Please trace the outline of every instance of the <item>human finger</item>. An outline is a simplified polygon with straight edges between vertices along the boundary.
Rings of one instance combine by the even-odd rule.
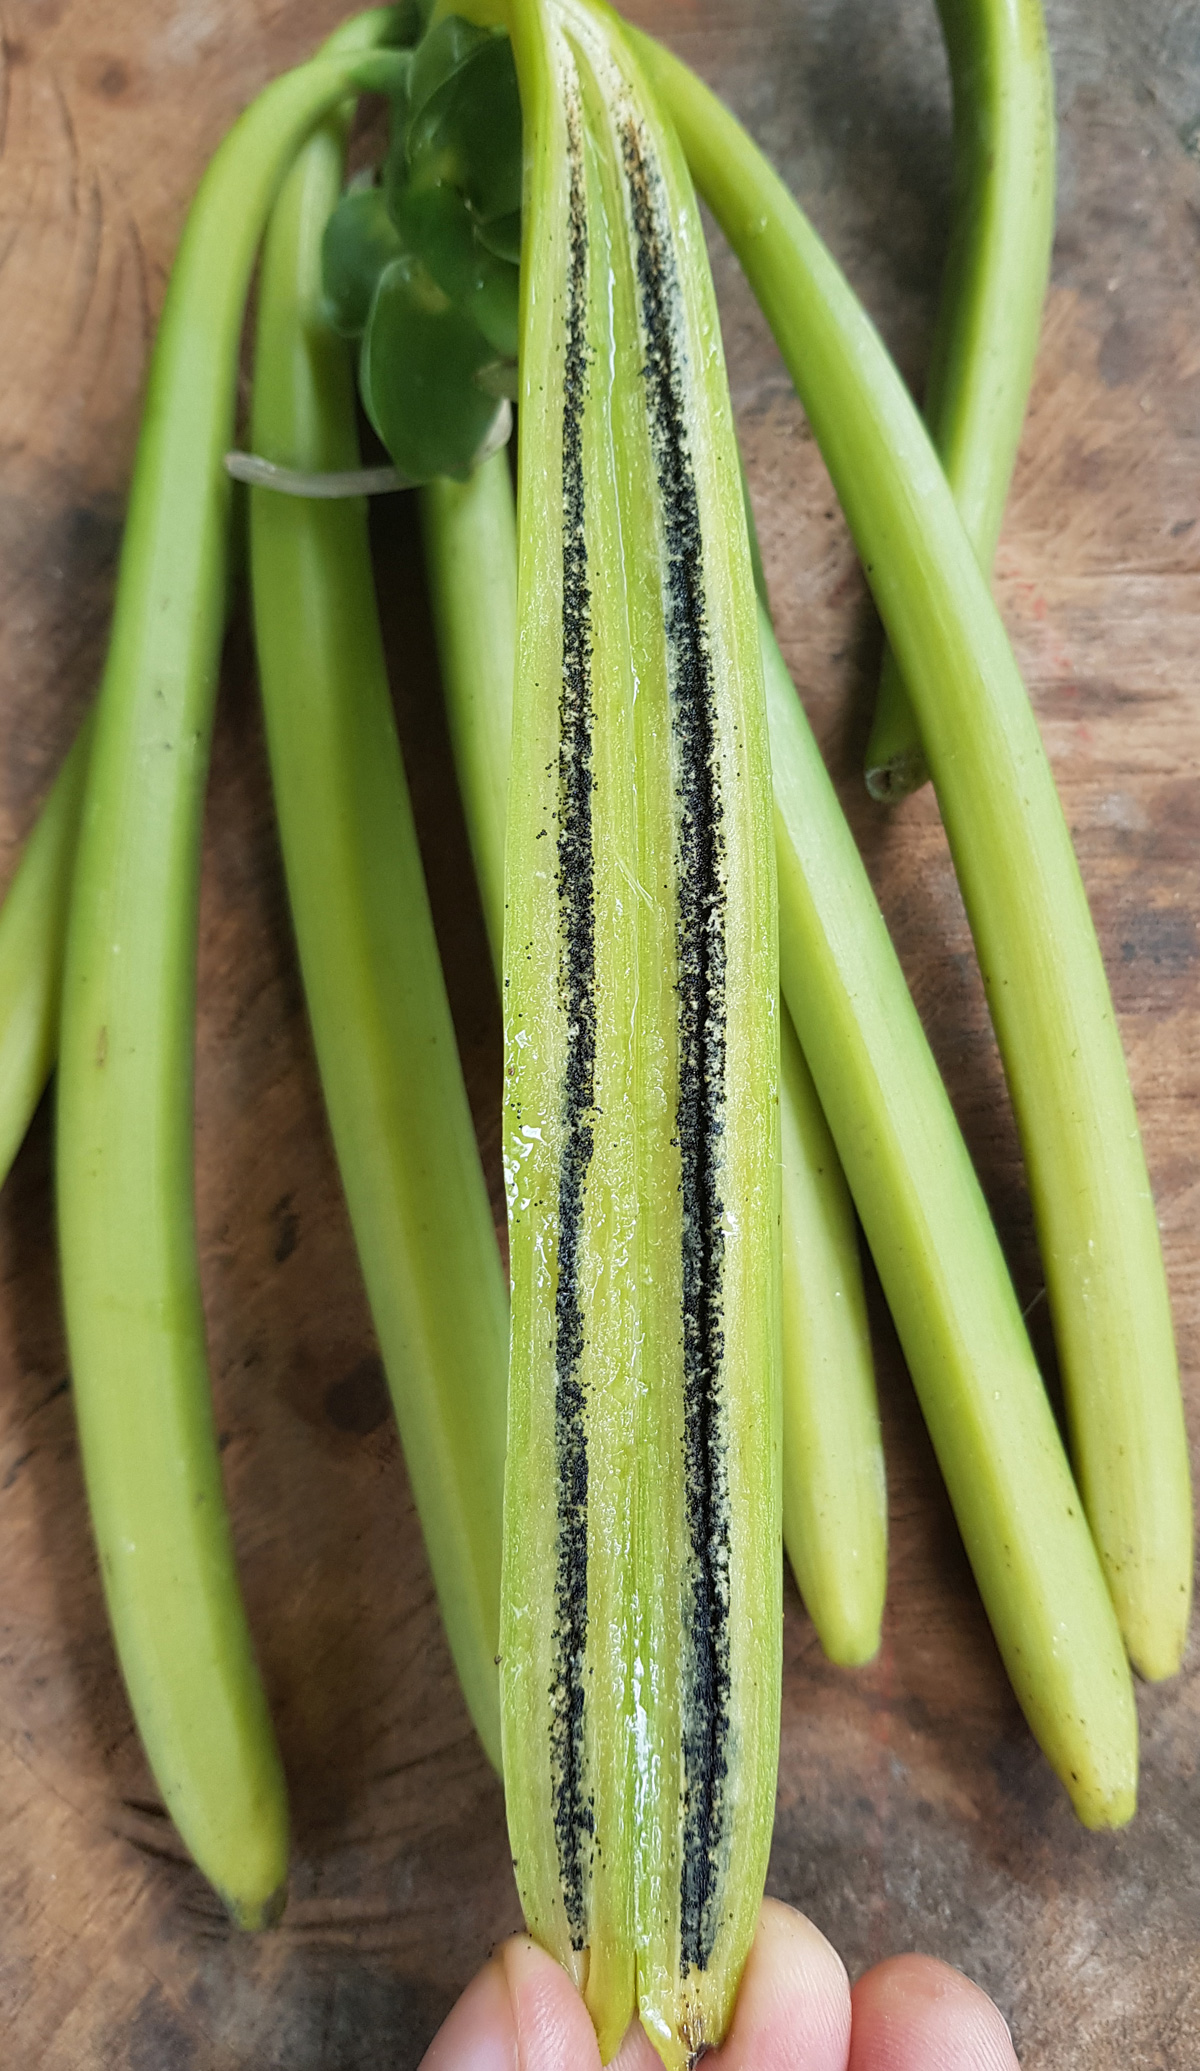
[[[1020,2071],[1007,2024],[995,2005],[981,1989],[948,1965],[924,1956],[908,1955],[887,1960],[867,1972],[855,1985],[852,1996],[852,2035],[848,2071]]]
[[[591,2022],[575,1987],[556,1961],[523,1935],[506,1942],[484,1967],[454,2007],[424,2057],[419,2071],[600,2071],[599,2055]]]
[[[847,2071],[851,2024],[851,2003],[847,1975],[839,1957],[817,1928],[801,1914],[779,1901],[766,1899],[742,1979],[727,2040],[704,2064],[714,2071]]]
[[[439,2030],[421,2062],[420,2071],[515,2071],[516,2059],[515,2026],[501,1959],[494,1956],[466,1989]]]

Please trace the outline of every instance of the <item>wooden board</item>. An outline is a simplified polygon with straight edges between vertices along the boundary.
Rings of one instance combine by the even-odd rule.
[[[324,1129],[280,880],[246,633],[232,631],[214,757],[204,879],[198,1085],[199,1207],[218,1414],[245,1587],[291,1780],[296,1832],[292,1900],[280,1931],[253,1941],[232,1932],[172,1839],[134,1738],[107,1634],[80,1482],[56,1285],[46,1106],[0,1200],[0,2013],[12,2071],[342,2071],[376,2062],[407,2071],[491,1943],[517,1923],[499,1787],[474,1744],[441,1635]],[[1157,1189],[1195,1432],[1200,1421],[1196,941],[1200,661],[1197,236],[1200,225],[1200,60],[1193,13],[1166,0],[1056,0],[1050,11],[1062,124],[1060,228],[1036,389],[998,564],[997,589],[1053,757],[1112,975]],[[872,1291],[892,1497],[891,1592],[881,1658],[854,1676],[827,1667],[789,1584],[781,1778],[771,1888],[809,1910],[856,1970],[896,1949],[927,1948],[978,1977],[1010,2017],[1027,2071],[1194,2071],[1200,2064],[1200,1673],[1142,1693],[1142,1810],[1119,1836],[1083,1833],[1021,1723],[980,1611],[877,1288]],[[97,680],[149,337],[189,192],[226,125],[266,77],[306,53],[337,17],[328,1],[5,0],[0,108],[0,870],[5,876]],[[846,532],[782,367],[727,254],[715,253],[733,384],[782,639],[871,869],[1044,1350],[1048,1348],[1039,1272],[1010,1116],[944,845],[928,793],[892,813],[870,806],[857,778],[879,643]],[[768,149],[850,271],[912,381],[920,382],[945,231],[949,156],[944,68],[929,0],[882,8],[863,0],[644,0],[636,11],[718,85]],[[411,513],[399,502],[377,518],[396,690],[480,1134],[495,1167],[499,1025],[441,739]]]

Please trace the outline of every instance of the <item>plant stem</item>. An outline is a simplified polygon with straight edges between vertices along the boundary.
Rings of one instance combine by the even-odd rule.
[[[678,61],[640,37],[637,43],[680,130],[697,182],[738,254],[788,365],[846,514],[915,708],[965,904],[1019,1128],[1046,1278],[1079,1484],[1130,1657],[1143,1675],[1158,1679],[1178,1669],[1187,1633],[1192,1582],[1192,1506],[1180,1387],[1158,1228],[1119,1032],[1083,885],[1041,740],[1010,646],[928,436],[888,355],[841,273],[777,177],[730,114]]]
[[[251,489],[250,548],[256,640],[280,836],[313,1037],[336,1152],[446,1632],[474,1722],[493,1765],[500,1767],[499,1687],[500,1555],[508,1332],[506,1291],[445,989],[392,710],[372,580],[365,501],[318,502]],[[321,318],[321,237],[341,190],[344,151],[331,126],[307,143],[273,211],[261,272],[252,415],[254,452],[302,472],[351,469],[359,465],[353,378],[347,350]]]
[[[954,193],[949,246],[935,329],[923,414],[981,568],[990,570],[1024,418],[1037,344],[1053,239],[1055,187],[1054,86],[1041,0],[937,0],[952,74],[954,137]],[[893,653],[884,656],[875,719],[866,754],[866,782],[873,797],[895,801],[928,780],[916,719]]]

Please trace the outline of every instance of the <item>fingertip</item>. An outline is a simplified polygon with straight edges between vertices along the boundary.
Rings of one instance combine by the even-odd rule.
[[[513,2071],[580,2071],[600,2071],[599,2051],[590,2017],[574,1984],[556,1960],[524,1934],[506,1941],[500,1953],[514,2023],[515,2049],[512,2061]]]
[[[846,2071],[851,2023],[850,1991],[845,1968],[829,1942],[807,1918],[782,1902],[768,1899],[763,1904],[758,1930],[745,1968],[727,2041],[712,2059],[714,2071]]]
[[[456,2004],[422,2060],[420,2071],[599,2071],[599,2056],[590,2019],[573,1983],[557,1962],[525,1935],[508,1940],[487,1963]]]
[[[951,1966],[926,1956],[908,1955],[888,1959],[863,1975],[852,1990],[853,2030],[848,2071],[1020,2071],[1009,2031],[997,2007],[983,1991]]]
[[[462,1994],[421,2060],[420,2071],[514,2071],[517,2064],[515,2023],[503,1965],[493,1956]]]

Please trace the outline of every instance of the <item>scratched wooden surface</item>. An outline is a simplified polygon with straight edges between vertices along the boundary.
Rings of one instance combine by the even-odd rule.
[[[214,758],[205,863],[198,1079],[199,1199],[215,1390],[244,1583],[291,1780],[296,1832],[291,1904],[281,1930],[257,1941],[232,1934],[175,1845],[138,1752],[107,1637],[80,1483],[55,1279],[46,1105],[0,1201],[0,2019],[12,2071],[345,2071],[382,2063],[406,2071],[493,1940],[517,1923],[499,1789],[473,1742],[442,1640],[326,1139],[283,900],[245,632],[232,632]],[[1193,6],[1055,0],[1050,13],[1062,118],[1060,224],[1037,384],[998,565],[997,588],[1059,778],[1112,975],[1157,1188],[1195,1433],[1198,1429],[1197,762],[1200,757],[1200,324],[1200,54]],[[856,1970],[895,1949],[928,1948],[978,1977],[1010,2017],[1027,2071],[1194,2071],[1200,2064],[1200,1674],[1141,1695],[1144,1779],[1137,1823],[1115,1838],[1083,1833],[1021,1724],[982,1618],[877,1291],[872,1292],[892,1491],[891,1595],[881,1658],[856,1676],[828,1668],[789,1586],[782,1760],[772,1888],[808,1909]],[[6,876],[100,669],[146,352],[186,201],[208,153],[249,95],[334,23],[334,1],[2,0],[0,243],[0,871]],[[1044,1304],[1011,1125],[958,901],[928,794],[890,814],[869,805],[856,777],[878,644],[845,530],[782,369],[726,254],[716,254],[732,377],[781,635],[863,847],[1044,1349]],[[866,0],[644,0],[637,11],[723,89],[802,196],[919,385],[945,231],[949,141],[944,79],[931,0],[885,8]],[[410,513],[397,504],[377,524],[397,693],[472,1093],[494,1167],[499,1026],[444,763]]]

